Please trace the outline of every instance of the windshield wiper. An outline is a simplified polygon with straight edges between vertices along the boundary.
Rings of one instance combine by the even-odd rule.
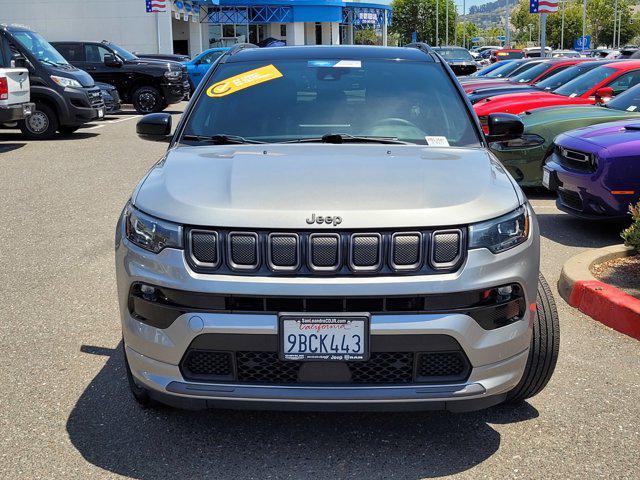
[[[235,135],[221,134],[217,134],[208,136],[202,135],[183,135],[182,138],[183,140],[192,141],[198,141],[210,143],[218,145],[231,144],[262,144],[267,142],[265,142],[247,139],[243,137]]]
[[[42,59],[38,59],[38,61],[42,62],[55,66],[59,67],[60,66],[65,65],[63,64],[51,61],[47,59],[43,59],[42,57]]]
[[[318,137],[302,138],[281,142],[279,143],[319,143],[317,142],[326,143],[338,144],[347,143],[367,143],[390,144],[396,144],[411,145],[412,143],[399,140],[395,137],[363,136],[356,136],[348,134],[329,133]]]

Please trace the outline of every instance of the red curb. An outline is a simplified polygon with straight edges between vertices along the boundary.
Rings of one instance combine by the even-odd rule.
[[[615,287],[599,281],[582,281],[578,280],[573,286],[568,303],[582,312],[596,320],[620,332],[640,340],[640,300],[627,294]]]

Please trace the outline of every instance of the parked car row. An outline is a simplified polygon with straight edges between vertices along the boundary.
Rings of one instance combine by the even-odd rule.
[[[143,114],[162,111],[169,105],[189,97],[194,85],[189,76],[189,68],[187,64],[160,58],[140,58],[114,43],[106,41],[96,42],[81,42],[73,41],[49,42],[38,33],[24,26],[0,25],[0,126],[11,127],[18,126],[26,137],[32,139],[49,139],[56,133],[70,134],[86,123],[104,118],[105,114],[117,112],[123,103],[131,103],[138,112]],[[199,69],[199,62],[195,60],[193,70]]]
[[[515,140],[492,142],[491,149],[520,185],[530,187],[543,186],[558,193],[558,208],[579,217],[594,219],[614,219],[624,217],[630,204],[640,200],[640,60],[597,59],[593,58],[558,58],[510,61],[485,73],[460,79],[484,130],[488,133],[490,117],[499,113],[518,114],[524,125],[523,135]]]

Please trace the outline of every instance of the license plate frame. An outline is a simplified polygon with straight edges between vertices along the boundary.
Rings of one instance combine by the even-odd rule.
[[[366,361],[370,359],[370,334],[371,314],[364,312],[360,313],[311,313],[283,312],[278,315],[278,348],[279,358],[284,361],[325,362],[343,362],[347,361],[351,362]],[[285,352],[285,322],[293,321],[299,323],[306,320],[314,322],[304,322],[310,325],[316,325],[329,324],[328,320],[351,322],[362,322],[363,349],[361,353],[355,355],[343,352],[315,353],[311,352],[307,353],[302,353],[298,352],[294,353]]]

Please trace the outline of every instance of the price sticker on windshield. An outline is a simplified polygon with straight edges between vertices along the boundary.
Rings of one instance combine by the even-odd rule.
[[[274,65],[271,64],[266,66],[251,70],[234,76],[218,82],[210,86],[206,92],[208,97],[216,98],[226,96],[250,87],[279,78],[284,76]]]

